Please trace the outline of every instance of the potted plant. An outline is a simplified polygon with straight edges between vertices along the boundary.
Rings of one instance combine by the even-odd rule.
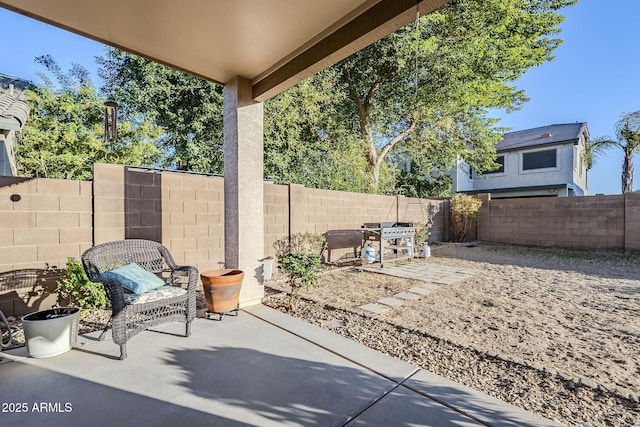
[[[56,356],[69,351],[76,343],[78,334],[79,324],[80,308],[76,307],[60,307],[36,312],[25,315],[22,319],[22,325],[24,333],[27,350],[30,356],[36,358],[46,358]]]
[[[418,251],[420,257],[428,258],[430,255],[430,248],[428,244],[430,233],[430,226],[431,225],[427,224],[416,226],[416,233],[414,237],[415,245]]]
[[[289,308],[289,312],[295,312],[300,290],[306,288],[317,285],[317,275],[321,262],[321,258],[320,254],[325,242],[324,236],[318,234],[308,233],[298,233],[279,240],[274,243],[276,254],[280,268],[288,275],[288,283],[291,289],[290,293]]]
[[[79,261],[73,258],[67,258],[65,277],[56,284],[59,295],[59,301],[69,301],[70,306],[54,308],[35,312],[23,316],[22,322],[28,354],[33,358],[44,358],[56,356],[69,350],[76,344],[79,328],[79,318],[92,309],[99,308],[105,308],[107,300],[105,290],[101,284],[89,281],[82,265]]]

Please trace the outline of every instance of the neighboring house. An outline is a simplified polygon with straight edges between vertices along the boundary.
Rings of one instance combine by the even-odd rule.
[[[0,74],[0,176],[16,176],[16,167],[14,153],[14,148],[18,140],[18,134],[22,129],[28,117],[30,109],[25,100],[24,91],[32,86],[30,82],[2,74]]]
[[[453,191],[470,194],[491,193],[491,198],[540,197],[566,197],[587,195],[587,171],[584,161],[585,147],[589,140],[588,123],[571,123],[551,125],[504,134],[503,138],[496,146],[496,161],[500,166],[496,171],[479,173],[470,169],[466,163],[460,162],[452,174],[453,180]]]

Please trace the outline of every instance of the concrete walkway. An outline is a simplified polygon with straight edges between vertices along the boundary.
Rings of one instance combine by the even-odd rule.
[[[382,269],[379,264],[364,265],[361,269],[365,271],[421,281],[421,286],[409,286],[406,291],[357,307],[363,310],[378,314],[383,314],[393,308],[402,306],[405,302],[418,300],[428,295],[443,286],[450,285],[467,279],[477,274],[476,270],[460,267],[453,267],[434,264],[422,259],[418,259],[411,262],[401,261],[386,264]]]
[[[131,426],[136,425],[185,426],[366,426],[553,426],[553,422],[370,349],[327,331],[269,308],[260,305],[247,308],[236,317],[225,317],[223,321],[195,319],[191,338],[171,335],[184,329],[176,324],[141,333],[128,343],[128,359],[117,361],[118,347],[110,341],[95,341],[95,333],[81,339],[80,345],[65,354],[49,359],[29,359],[24,348],[0,353],[0,397],[2,426]]]

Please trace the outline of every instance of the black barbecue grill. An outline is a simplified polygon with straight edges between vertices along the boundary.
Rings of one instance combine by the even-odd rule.
[[[397,257],[400,251],[404,251],[409,261],[413,259],[413,254],[415,231],[414,223],[392,222],[379,222],[377,223],[366,223],[362,226],[364,242],[379,242],[380,265],[384,268],[384,254],[387,249],[393,250]]]

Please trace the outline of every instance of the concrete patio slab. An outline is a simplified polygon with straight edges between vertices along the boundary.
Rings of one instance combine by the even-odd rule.
[[[415,426],[446,427],[454,426],[467,427],[477,427],[485,426],[445,406],[426,399],[421,395],[403,387],[398,387],[383,398],[378,403],[367,410],[347,426]],[[427,422],[424,415],[429,413]]]
[[[118,347],[112,341],[95,342],[51,359],[16,358],[15,362],[0,366],[3,390],[11,390],[10,401],[25,402],[31,407],[41,402],[57,404],[63,408],[70,407],[70,412],[56,414],[37,412],[3,414],[3,424],[12,426],[59,425],[149,425],[152,418],[161,425],[231,425],[340,425],[394,387],[394,382],[315,344],[311,340],[331,333],[318,328],[311,328],[311,337],[304,339],[246,313],[236,317],[227,317],[221,322],[196,319],[191,338],[169,335],[183,330],[183,325],[174,324],[138,335],[128,343],[128,357],[125,361],[113,360],[118,354]],[[406,365],[406,373],[414,372],[415,368]]]
[[[440,376],[421,369],[402,385],[408,389],[439,402],[444,403],[448,406],[485,425],[496,427],[514,427],[525,426],[556,427],[562,425],[553,421],[504,402],[468,387],[466,387]]]
[[[183,331],[183,324],[173,324],[142,333],[128,341],[128,359],[120,362],[118,346],[109,340],[94,341],[96,334],[91,334],[84,344],[62,355],[48,359],[29,359],[24,348],[1,353],[9,362],[0,365],[3,402],[19,402],[21,413],[16,409],[2,414],[2,424],[14,426],[49,426],[89,425],[96,426],[132,425],[300,426],[389,425],[456,425],[473,426],[478,413],[486,419],[506,420],[510,416],[516,417],[511,425],[552,425],[538,422],[538,418],[487,396],[446,380],[435,379],[428,373],[342,337],[266,307],[258,305],[246,308],[236,317],[225,317],[223,321],[195,319],[190,338],[172,335]]]
[[[366,366],[371,370],[395,382],[400,382],[408,378],[416,371],[415,367],[392,357],[387,356],[353,341],[326,330],[315,327],[306,322],[260,304],[243,309],[248,313],[264,321],[307,341],[312,342],[319,347],[362,366]]]

